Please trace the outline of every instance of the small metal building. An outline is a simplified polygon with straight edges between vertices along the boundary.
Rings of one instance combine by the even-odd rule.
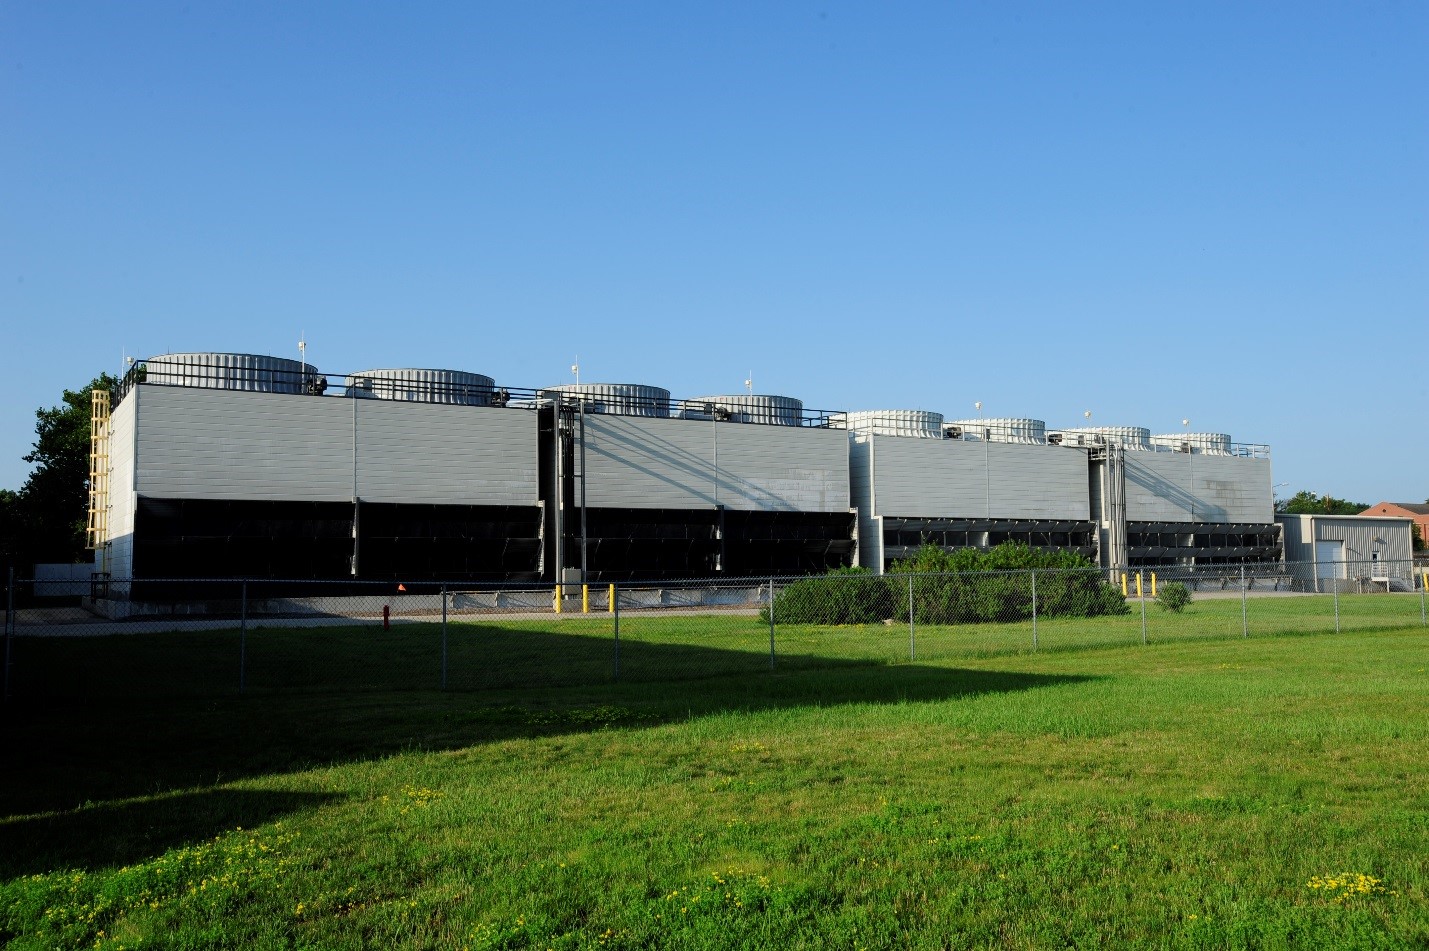
[[[1318,591],[1371,591],[1376,584],[1383,584],[1384,588],[1413,590],[1412,519],[1404,517],[1351,515],[1278,514],[1274,517],[1283,530],[1285,561],[1314,564],[1314,589]]]

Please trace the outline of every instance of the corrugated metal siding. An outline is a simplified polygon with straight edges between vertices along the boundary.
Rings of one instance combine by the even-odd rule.
[[[109,533],[111,537],[133,533],[135,502],[135,419],[139,393],[137,387],[134,393],[112,411],[110,423],[110,480]]]
[[[720,503],[732,509],[820,512],[846,512],[850,509],[848,440],[847,431],[750,424],[719,426],[717,497]]]
[[[876,515],[906,517],[1088,519],[1089,510],[1086,454],[1078,449],[1047,445],[1001,444],[981,441],[903,439],[873,436],[873,470]]]
[[[1090,512],[1087,455],[1081,450],[1056,446],[1022,445],[988,443],[990,518],[1039,518],[1087,520]]]
[[[1314,516],[1315,541],[1339,540],[1344,542],[1344,558],[1346,562],[1357,563],[1358,574],[1368,574],[1367,565],[1373,552],[1378,551],[1385,562],[1409,562],[1412,558],[1410,519],[1388,519],[1359,516],[1334,517]]]
[[[304,501],[348,501],[355,495],[373,501],[470,504],[533,504],[536,500],[537,443],[535,414],[524,411],[141,385],[138,425],[137,492],[148,497]],[[354,430],[358,447],[354,466]]]
[[[353,497],[352,444],[352,400],[162,386],[142,386],[138,428],[137,492],[147,497],[226,499],[281,499],[301,501],[347,501]]]
[[[1273,519],[1270,460],[1265,459],[1168,452],[1127,452],[1126,457],[1126,518],[1132,521],[1267,523]]]
[[[835,512],[849,509],[847,434],[843,431],[588,414],[585,419],[588,505],[595,507],[662,508],[708,508],[719,504],[739,510]]]
[[[537,503],[537,420],[535,412],[514,409],[360,400],[358,413],[357,495],[365,501],[403,503],[521,505]]]
[[[133,574],[133,532],[136,501],[135,484],[136,470],[135,443],[136,435],[135,422],[141,387],[137,387],[112,411],[110,427],[110,498],[108,531],[109,541],[104,569],[114,578],[127,578]]]

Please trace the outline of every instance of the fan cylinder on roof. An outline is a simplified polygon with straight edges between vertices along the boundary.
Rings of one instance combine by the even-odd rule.
[[[279,393],[295,393],[314,392],[322,378],[313,365],[286,358],[252,354],[209,352],[186,352],[160,355],[145,361],[145,382],[167,385]]]
[[[1063,436],[1062,445],[1091,447],[1109,445],[1120,446],[1129,450],[1151,450],[1149,429],[1142,427],[1116,426],[1069,427],[1056,432]]]
[[[1046,444],[1046,429],[1044,421],[1030,418],[974,418],[944,422],[944,430],[956,427],[964,440],[985,440],[990,442],[1024,444]]]
[[[915,410],[866,410],[843,414],[842,419],[847,429],[856,433],[900,437],[927,438],[943,438],[943,414],[931,411]]]
[[[567,406],[581,406],[586,413],[654,417],[669,417],[670,392],[664,388],[635,384],[580,383],[559,385],[541,389],[537,396],[547,399],[561,398]]]
[[[735,422],[798,426],[802,422],[803,404],[801,400],[784,396],[749,394],[729,394],[697,397],[682,402],[685,415],[700,414],[711,414],[716,418]]]
[[[1225,455],[1232,455],[1230,434],[1199,432],[1197,433],[1169,433],[1150,436],[1150,443],[1155,447],[1202,454]]]
[[[403,368],[365,370],[347,376],[345,380],[347,395],[352,397],[475,406],[489,406],[494,389],[494,380],[486,375],[456,370]]]

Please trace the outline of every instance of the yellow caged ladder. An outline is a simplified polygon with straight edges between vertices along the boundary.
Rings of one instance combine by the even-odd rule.
[[[92,393],[91,410],[91,444],[89,478],[89,503],[87,537],[87,549],[102,549],[108,539],[110,449],[109,429],[110,421],[110,394],[108,390],[94,389]]]

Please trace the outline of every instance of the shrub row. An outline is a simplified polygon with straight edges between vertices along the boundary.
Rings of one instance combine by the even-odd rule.
[[[1126,613],[1130,610],[1120,590],[1105,581],[1103,573],[1094,563],[1076,553],[1036,551],[1025,544],[1010,542],[988,550],[962,549],[950,552],[925,544],[912,557],[892,563],[889,576],[875,576],[864,568],[839,568],[824,576],[793,582],[775,594],[774,611],[776,621],[788,623],[832,624],[868,624],[888,619],[909,620],[910,590],[914,622],[929,624],[979,623],[1022,620],[1032,617],[1034,572],[1036,608],[1039,617],[1088,617]],[[763,621],[769,621],[767,605],[760,613]]]

